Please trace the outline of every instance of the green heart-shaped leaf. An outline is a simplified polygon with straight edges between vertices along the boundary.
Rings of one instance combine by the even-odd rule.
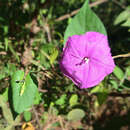
[[[99,32],[103,34],[107,35],[105,28],[101,21],[91,9],[90,10],[89,4],[89,0],[86,0],[86,1],[83,6],[78,13],[71,21],[69,25],[68,25],[66,30],[65,32],[64,39],[64,43],[65,43],[68,37],[74,35],[78,35],[86,33],[84,32],[92,31]]]
[[[18,71],[16,71],[12,76],[11,83],[13,98],[13,107],[14,109],[17,113],[21,113],[28,108],[33,104],[37,88],[37,87],[33,81],[30,75],[28,73],[26,77],[24,77],[24,72],[20,70]]]

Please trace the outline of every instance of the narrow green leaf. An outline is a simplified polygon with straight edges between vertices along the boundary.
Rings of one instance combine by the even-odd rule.
[[[124,76],[124,72],[117,66],[116,66],[113,72],[116,77],[120,80],[122,80],[122,79]]]
[[[63,94],[58,100],[57,99],[55,103],[58,105],[64,105],[66,100],[66,94]]]
[[[2,109],[4,117],[8,123],[9,124],[11,125],[13,122],[13,118],[12,114],[5,101],[5,100],[1,94],[0,97],[0,106]]]
[[[97,98],[99,106],[100,105],[102,105],[106,100],[108,96],[108,93],[104,92],[102,93],[98,93]]]
[[[113,88],[118,89],[118,83],[114,80],[110,80],[110,84],[111,83]]]
[[[9,41],[7,37],[6,36],[4,40],[5,42],[5,50],[8,51],[8,47]]]
[[[97,85],[99,86],[95,86],[95,87],[91,89],[90,93],[96,93],[100,92],[101,86]]]
[[[14,56],[19,63],[20,61],[19,56],[18,56],[13,47],[11,42],[9,42],[8,47],[11,52]]]
[[[130,17],[130,7],[127,8],[127,9],[121,12],[115,20],[114,23],[114,25],[116,25],[126,20]]]
[[[8,92],[9,88],[7,88],[9,87],[5,88],[5,90],[2,94],[3,97],[5,101],[8,101]]]
[[[129,17],[126,21],[127,22],[125,22],[121,25],[125,27],[130,27],[130,19]]]
[[[126,73],[127,71],[127,76],[130,76],[130,65],[128,68],[127,66]]]
[[[78,102],[78,96],[75,94],[73,94],[70,98],[69,103],[71,107],[77,104]]]
[[[50,63],[53,64],[56,59],[58,55],[58,50],[55,48],[54,48],[51,55],[50,56]]]
[[[25,111],[24,114],[24,118],[26,122],[30,121],[32,117],[32,113],[29,111]]]

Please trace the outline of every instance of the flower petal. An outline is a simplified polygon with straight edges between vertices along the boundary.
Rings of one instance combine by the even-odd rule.
[[[104,35],[97,32],[88,32],[86,35],[87,42],[86,47],[87,45],[88,55],[90,58],[96,59],[99,61],[97,62],[101,62],[108,65],[111,64],[115,65],[114,64],[114,62],[111,56],[110,48],[108,43],[107,36]]]
[[[112,73],[112,72],[114,68],[114,66],[110,66],[101,64],[101,63],[94,60],[91,60],[90,62],[89,71],[88,75],[89,75],[87,79],[87,83],[86,87],[92,87],[98,85],[105,77],[106,76],[111,73]]]
[[[62,50],[65,50],[66,48],[69,49],[67,48],[71,49],[71,53],[72,53],[76,56],[82,58],[85,56],[86,52],[85,48],[86,50],[85,45],[86,47],[86,39],[84,35],[74,35],[71,37],[69,37],[64,49]]]
[[[84,71],[84,66],[87,64],[83,64],[81,65],[77,63],[79,63],[79,59],[78,61],[77,59],[73,57],[69,58],[69,60],[66,58],[69,56],[65,55],[64,54],[64,58],[61,60],[60,65],[61,70],[64,74],[65,75],[73,81],[76,85],[80,86],[82,84],[84,77],[85,76],[87,75],[85,74],[86,75],[82,74],[86,71]]]
[[[88,32],[82,35],[74,35],[70,37],[69,37],[64,49],[63,50],[62,57],[60,63],[60,67],[63,73],[68,77],[77,85],[81,88],[87,88],[92,87],[100,83],[104,78],[106,76],[112,72],[115,66],[114,61],[112,58],[110,50],[107,39],[107,36],[104,35],[97,32]],[[88,59],[88,63],[82,61],[86,58]]]

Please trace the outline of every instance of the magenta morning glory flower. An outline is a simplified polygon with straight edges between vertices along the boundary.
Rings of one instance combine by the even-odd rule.
[[[81,88],[87,88],[92,87],[99,84],[104,78],[106,76],[112,72],[115,66],[114,61],[111,55],[110,48],[108,44],[107,36],[97,32],[88,32],[82,35],[74,35],[70,37],[69,37],[63,50],[62,57],[60,61],[60,66],[61,70],[64,74],[66,76],[72,80],[75,84]]]

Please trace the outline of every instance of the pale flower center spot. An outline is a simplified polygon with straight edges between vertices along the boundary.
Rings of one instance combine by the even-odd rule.
[[[90,59],[86,57],[83,59],[86,61],[84,62],[88,64],[89,60]]]

